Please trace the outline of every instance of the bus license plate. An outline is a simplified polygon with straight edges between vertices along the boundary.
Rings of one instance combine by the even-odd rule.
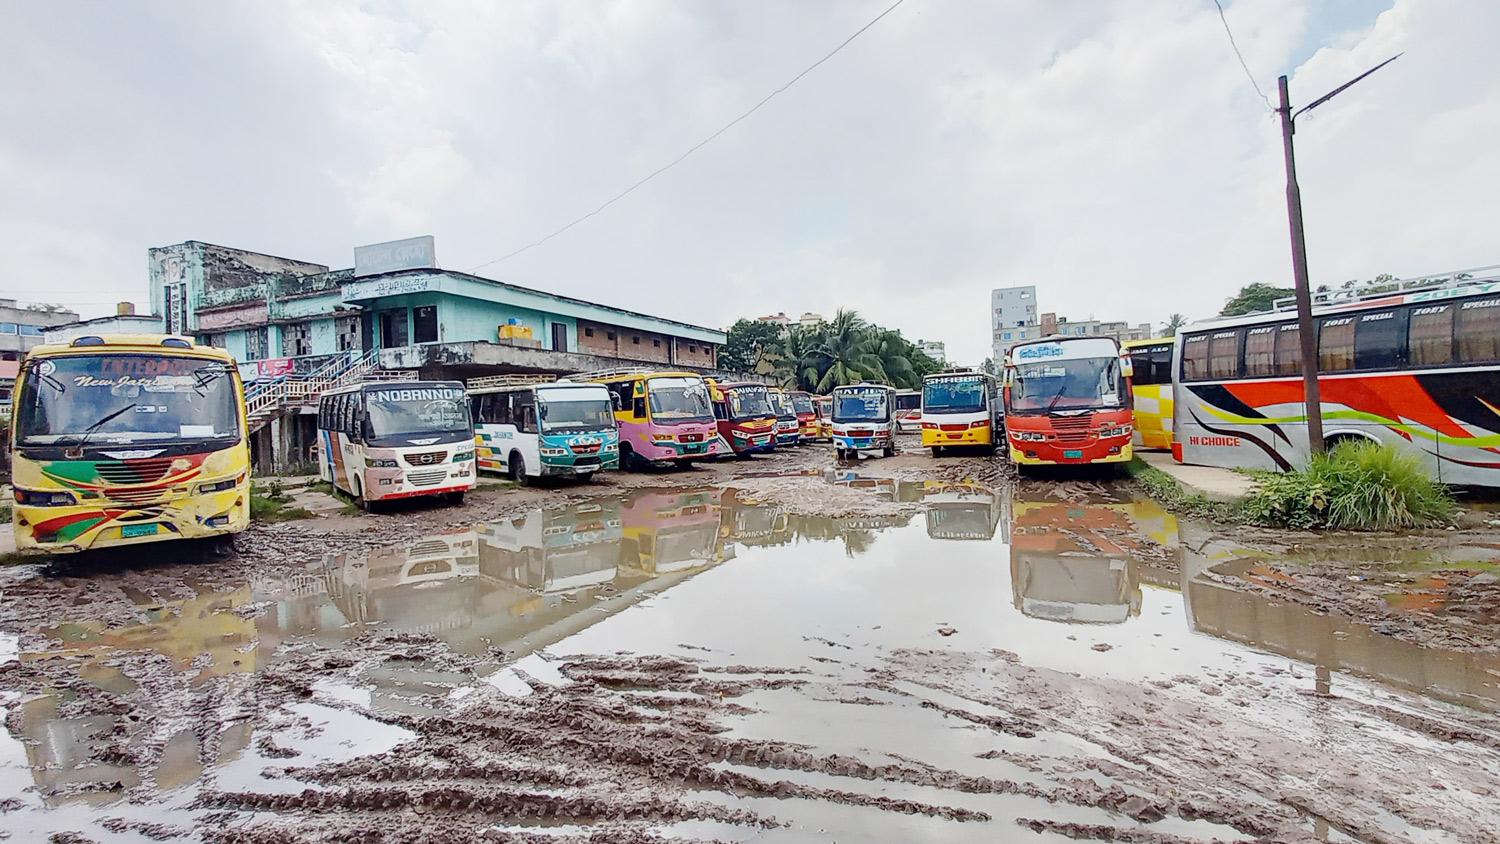
[[[1081,450],[1066,450],[1062,453],[1065,459],[1082,459],[1085,453]]]
[[[155,535],[158,531],[158,526],[155,522],[145,524],[125,525],[120,528],[120,534],[122,538],[132,538]]]

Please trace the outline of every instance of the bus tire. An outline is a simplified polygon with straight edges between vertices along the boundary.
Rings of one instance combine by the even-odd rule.
[[[620,460],[619,466],[622,471],[635,471],[639,469],[636,456],[632,446],[627,442],[621,442],[619,446]]]
[[[461,506],[465,501],[465,491],[448,492],[445,496],[446,503],[452,506]]]
[[[931,453],[934,458],[941,457],[944,451],[943,446],[935,445],[931,447]]]
[[[1325,452],[1330,454],[1344,444],[1365,442],[1378,443],[1375,439],[1361,434],[1343,432],[1327,436],[1324,445]]]
[[[352,484],[352,488],[355,505],[362,511],[368,514],[375,512],[375,503],[364,496],[363,492],[362,483],[357,477]]]
[[[885,447],[885,448],[883,453],[885,457],[894,457],[897,453],[894,445],[889,445]]]
[[[523,457],[518,452],[512,451],[508,458],[507,463],[511,480],[519,486],[527,486],[529,482]]]

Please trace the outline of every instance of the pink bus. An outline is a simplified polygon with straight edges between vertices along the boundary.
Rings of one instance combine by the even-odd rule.
[[[707,385],[701,376],[693,372],[631,368],[587,373],[572,376],[572,380],[603,383],[609,390],[619,431],[621,468],[630,469],[653,463],[689,463],[695,459],[730,453],[728,448],[721,443]]]

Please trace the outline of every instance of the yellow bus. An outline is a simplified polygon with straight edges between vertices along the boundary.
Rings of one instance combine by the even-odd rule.
[[[97,335],[78,337],[67,344],[36,346],[23,361],[14,393],[11,440],[15,505],[12,514],[17,551],[50,554],[169,540],[227,536],[243,530],[249,523],[250,459],[242,382],[232,357],[221,349],[195,345],[183,337],[155,335]]]
[[[1135,431],[1132,444],[1137,448],[1164,450],[1172,449],[1174,404],[1171,372],[1174,343],[1173,337],[1126,341],[1123,345],[1130,354],[1133,366],[1132,391],[1134,402]]]

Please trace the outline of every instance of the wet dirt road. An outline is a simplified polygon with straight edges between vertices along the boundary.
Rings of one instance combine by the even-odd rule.
[[[1416,643],[1275,595],[1281,558],[1176,518],[1117,483],[1011,483],[1002,466],[978,457],[932,462],[917,454],[835,469],[822,450],[694,472],[622,476],[608,486],[499,492],[463,507],[255,529],[235,559],[192,565],[136,560],[6,570],[0,613],[0,819],[11,840],[732,841],[1495,841],[1500,813],[1500,654],[1465,641]]]

